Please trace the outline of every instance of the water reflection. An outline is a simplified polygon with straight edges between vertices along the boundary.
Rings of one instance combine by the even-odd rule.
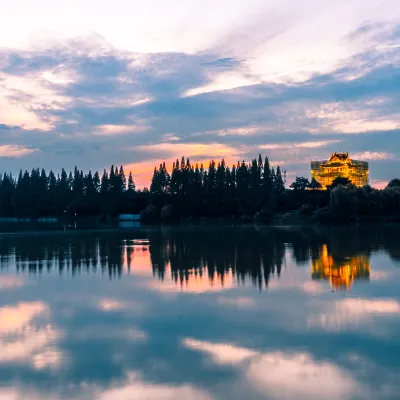
[[[320,256],[312,261],[312,279],[324,279],[329,281],[335,290],[349,290],[355,280],[363,279],[365,280],[369,280],[370,274],[370,257],[368,253],[345,257],[336,258],[331,254],[330,254],[327,246],[323,244],[321,251]]]
[[[50,235],[43,232],[32,236],[18,235],[4,235],[0,241],[0,266],[5,269],[12,265],[18,273],[41,274],[52,273],[76,275],[81,273],[106,274],[112,279],[121,278],[124,273],[152,276],[164,284],[164,290],[202,291],[251,284],[261,289],[268,287],[271,276],[280,276],[290,254],[298,266],[312,265],[312,280],[328,280],[335,290],[349,290],[356,280],[370,280],[370,254],[383,248],[396,257],[398,246],[387,242],[391,229],[386,228],[374,233],[374,240],[366,240],[364,231],[353,230],[351,241],[339,232],[330,232],[320,229],[292,229],[212,228],[189,229],[137,229],[128,233],[119,231],[78,232],[66,234],[54,232]],[[1,281],[0,285],[18,284],[15,278],[8,277],[9,282]]]
[[[399,316],[400,312],[397,230],[389,227],[367,230],[350,229],[233,227],[214,227],[138,228],[127,230],[3,234],[0,240],[0,398],[13,399],[175,399],[242,400],[320,399],[383,400],[398,399],[400,366]]]

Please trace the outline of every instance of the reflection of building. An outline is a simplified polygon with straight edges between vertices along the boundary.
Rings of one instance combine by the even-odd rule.
[[[311,161],[311,177],[321,183],[324,188],[332,183],[333,180],[338,177],[342,177],[350,179],[354,185],[360,187],[368,184],[368,179],[369,171],[367,162],[361,161],[351,160],[348,153],[332,153],[331,158],[325,161]]]
[[[354,280],[361,279],[369,279],[370,269],[370,261],[368,255],[357,255],[352,257],[348,257],[340,260],[336,260],[328,253],[328,249],[326,245],[323,245],[320,257],[312,261],[312,279],[328,279],[334,289],[349,290]]]

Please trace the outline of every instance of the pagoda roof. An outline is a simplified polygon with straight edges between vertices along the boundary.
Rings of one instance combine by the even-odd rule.
[[[333,153],[332,153],[331,157],[328,162],[329,163],[337,162],[341,164],[348,162],[351,162],[348,152],[344,153],[335,152]]]

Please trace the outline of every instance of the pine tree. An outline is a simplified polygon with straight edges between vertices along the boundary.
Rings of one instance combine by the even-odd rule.
[[[126,186],[127,184],[125,175],[124,170],[122,165],[120,166],[119,175],[119,179],[121,187],[121,192],[125,192],[126,190]]]
[[[96,191],[98,194],[100,191],[101,183],[99,175],[100,174],[96,171],[94,175],[93,176],[93,184]]]
[[[161,194],[160,175],[159,170],[155,167],[153,172],[153,176],[151,182],[150,189],[150,193],[154,196]]]
[[[137,189],[136,188],[133,178],[131,170],[129,173],[128,184],[128,192],[132,193],[133,192]]]
[[[101,181],[100,193],[103,195],[107,194],[109,191],[110,186],[109,183],[109,178],[108,174],[106,170],[104,170],[103,175]]]
[[[53,171],[50,171],[48,178],[48,192],[47,196],[48,200],[48,210],[47,208],[48,213],[52,216],[57,215],[58,211],[57,204],[57,180]]]
[[[275,187],[277,194],[280,194],[284,192],[285,190],[285,189],[281,172],[280,166],[277,167],[275,183]]]
[[[85,194],[88,199],[93,200],[97,193],[96,187],[95,187],[93,178],[91,170],[90,169],[88,173],[84,178]]]
[[[71,193],[73,190],[74,177],[73,176],[71,170],[69,173],[67,183],[68,181],[68,188]]]

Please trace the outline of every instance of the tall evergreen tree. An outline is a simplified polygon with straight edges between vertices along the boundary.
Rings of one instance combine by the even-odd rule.
[[[100,192],[101,182],[99,175],[100,174],[96,171],[94,175],[93,176],[93,184],[96,191],[97,192],[99,193]]]
[[[278,166],[276,171],[275,188],[277,192],[277,194],[280,194],[284,192],[285,190],[284,184],[281,172],[280,166]]]
[[[50,214],[48,215],[54,216],[58,214],[57,199],[57,180],[55,175],[53,171],[49,171],[48,181],[48,185],[47,200],[48,198],[46,214]]]
[[[131,170],[129,173],[128,182],[127,191],[131,193],[135,191],[136,188],[133,178]]]
[[[124,170],[122,165],[120,166],[119,175],[119,180],[121,188],[121,192],[125,192],[127,184],[125,175]]]

